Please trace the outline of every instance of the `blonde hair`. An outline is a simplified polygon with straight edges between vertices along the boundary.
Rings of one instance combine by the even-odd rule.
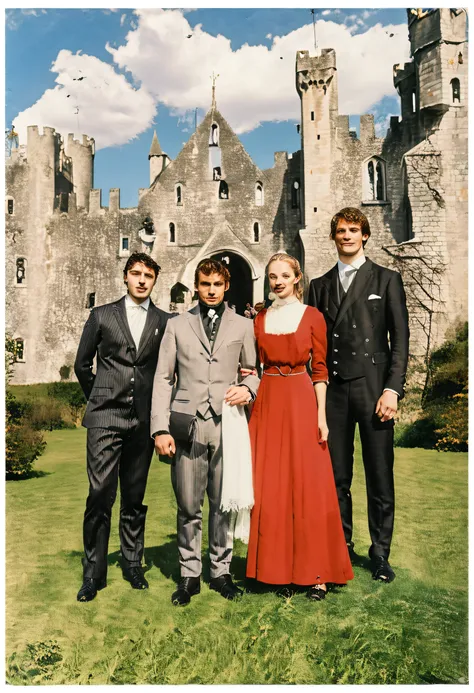
[[[266,270],[267,276],[269,272],[269,268],[272,262],[277,261],[281,261],[285,262],[290,265],[294,272],[296,277],[300,277],[299,278],[298,282],[294,285],[294,289],[297,297],[300,302],[304,301],[303,300],[303,294],[304,292],[302,284],[303,284],[303,273],[301,269],[299,261],[294,257],[285,253],[281,252],[273,255],[269,260],[267,264]]]

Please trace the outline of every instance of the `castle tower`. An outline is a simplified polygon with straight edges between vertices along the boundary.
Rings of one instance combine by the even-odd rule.
[[[93,187],[93,164],[95,152],[95,140],[84,135],[83,136],[82,142],[74,139],[74,135],[69,133],[64,148],[66,156],[71,158],[72,162],[72,171],[73,189],[76,196],[76,205],[78,209],[83,208],[89,211],[89,200],[90,192]]]
[[[150,185],[154,182],[155,178],[164,170],[168,162],[169,158],[166,153],[162,152],[161,147],[155,130],[154,133],[150,150],[148,157],[150,164]]]
[[[301,144],[304,187],[303,224],[304,228],[300,233],[305,249],[305,267],[311,274],[317,270],[318,244],[322,237],[327,238],[330,218],[334,212],[332,205],[333,197],[331,191],[331,171],[333,166],[338,104],[336,57],[334,49],[323,49],[320,56],[310,57],[308,51],[298,51],[296,58],[296,88],[301,100]]]

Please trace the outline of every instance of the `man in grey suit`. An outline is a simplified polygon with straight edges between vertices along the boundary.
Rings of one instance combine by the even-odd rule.
[[[87,430],[87,469],[89,480],[89,490],[84,517],[83,533],[85,556],[83,563],[83,584],[77,596],[78,601],[91,601],[106,584],[108,543],[112,508],[120,479],[121,500],[119,529],[124,575],[135,589],[144,589],[148,587],[141,565],[144,548],[144,532],[147,507],[143,503],[149,467],[153,453],[153,445],[149,435],[152,384],[162,337],[170,315],[155,307],[149,297],[157,279],[160,268],[150,256],[144,253],[133,253],[124,267],[124,281],[129,293],[116,302],[93,308],[83,330],[75,363],[75,373],[88,401],[83,423]],[[95,356],[97,360],[96,374],[92,370]]]
[[[171,599],[174,605],[188,604],[192,596],[200,592],[202,517],[202,509],[206,488],[209,501],[210,588],[231,600],[243,593],[233,582],[229,572],[232,553],[232,540],[229,531],[229,514],[220,510],[220,500],[222,476],[222,458],[221,417],[224,398],[229,404],[242,406],[255,397],[260,382],[256,374],[247,375],[239,385],[235,385],[239,368],[255,369],[257,359],[253,326],[252,321],[238,315],[223,302],[225,291],[229,288],[230,274],[225,265],[210,258],[200,261],[195,273],[195,285],[199,299],[199,305],[169,322],[163,338],[153,387],[151,429],[157,454],[176,457],[171,469],[172,481],[178,505],[177,521],[179,558],[181,579]],[[196,416],[194,439],[191,445],[173,438],[170,434],[170,412]]]

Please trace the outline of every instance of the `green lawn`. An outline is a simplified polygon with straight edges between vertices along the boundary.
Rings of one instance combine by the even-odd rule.
[[[84,429],[54,431],[47,435],[48,447],[35,466],[45,475],[27,480],[7,482],[6,627],[7,679],[11,684],[128,684],[254,684],[380,684],[467,683],[467,454],[403,449],[396,449],[396,525],[391,561],[398,576],[393,584],[385,585],[372,581],[365,557],[368,546],[365,488],[359,453],[354,483],[355,541],[361,564],[355,567],[355,579],[346,587],[329,594],[323,603],[309,603],[302,593],[284,601],[272,592],[246,594],[240,602],[227,602],[206,586],[187,608],[172,607],[170,597],[178,571],[175,528],[175,503],[167,466],[154,458],[145,502],[149,505],[145,555],[150,590],[135,592],[123,579],[118,563],[117,503],[110,542],[108,587],[91,603],[78,603],[75,596],[81,582],[82,520],[87,489]],[[238,542],[231,568],[238,583],[244,580],[246,547]]]

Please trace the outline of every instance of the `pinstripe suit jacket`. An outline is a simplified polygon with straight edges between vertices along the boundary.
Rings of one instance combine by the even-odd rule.
[[[126,427],[134,410],[140,422],[149,422],[150,416],[153,378],[156,367],[160,345],[167,322],[171,315],[159,309],[150,301],[144,328],[137,350],[130,331],[126,314],[125,297],[118,301],[93,308],[83,330],[74,366],[75,373],[88,401],[85,415],[82,424],[87,428],[101,427],[119,431]],[[92,370],[94,356],[98,356],[95,375]]]

